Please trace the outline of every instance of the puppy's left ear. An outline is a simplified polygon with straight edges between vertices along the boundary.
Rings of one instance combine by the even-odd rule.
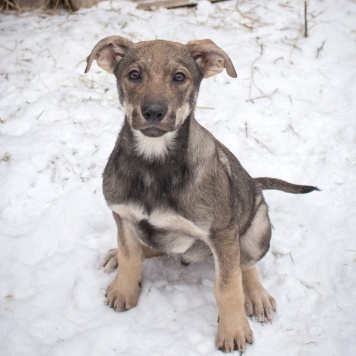
[[[207,78],[220,73],[226,68],[227,74],[231,77],[236,78],[237,75],[232,62],[228,55],[221,49],[212,41],[208,39],[201,40],[191,41],[186,44],[193,58],[199,67],[203,70],[204,78]]]

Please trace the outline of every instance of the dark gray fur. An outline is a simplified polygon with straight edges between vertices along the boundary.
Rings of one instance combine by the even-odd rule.
[[[138,62],[140,68],[146,65],[142,57],[150,57],[159,52],[168,52],[167,59],[163,58],[153,65],[154,71],[167,71],[164,76],[170,76],[169,67],[163,65],[175,57],[179,59],[179,65],[186,67],[191,76],[192,85],[185,97],[177,91],[173,102],[178,107],[189,101],[190,112],[178,129],[174,147],[169,149],[164,158],[148,160],[137,154],[132,124],[127,116],[104,172],[103,190],[108,205],[133,203],[140,206],[149,216],[156,208],[172,211],[190,221],[201,224],[205,221],[210,227],[209,233],[213,246],[217,243],[214,239],[218,232],[228,228],[236,220],[239,238],[243,241],[251,226],[258,211],[263,207],[268,210],[262,194],[262,189],[277,189],[298,193],[305,192],[305,187],[292,185],[283,181],[270,178],[253,179],[241,165],[234,155],[195,120],[193,110],[200,83],[203,78],[203,71],[196,63],[185,45],[178,48],[179,55],[175,55],[177,44],[172,45],[164,41],[155,41],[154,45],[144,47],[140,50],[124,47],[125,55],[112,70],[117,79],[120,103],[135,102],[136,91],[123,87],[127,68]],[[141,241],[153,249],[170,253],[172,241],[182,236],[173,230],[157,228],[144,219],[136,224]],[[255,236],[254,245],[241,243],[241,265],[252,265],[265,255],[269,248],[271,229],[268,217],[266,212],[265,225],[261,230],[259,236]],[[180,256],[185,263],[200,260],[211,253],[211,247],[206,246],[206,241],[196,240],[190,249]],[[158,91],[158,96],[143,92],[142,101],[164,102],[167,106],[172,105],[157,88],[145,89],[149,92],[153,90]],[[172,132],[173,119],[169,118],[166,124]],[[140,115],[134,109],[133,116]],[[184,238],[195,238],[189,235]],[[146,73],[144,67],[141,72]]]

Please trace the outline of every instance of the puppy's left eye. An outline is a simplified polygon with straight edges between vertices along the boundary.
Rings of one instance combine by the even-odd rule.
[[[186,79],[186,78],[185,74],[181,72],[177,72],[174,76],[173,79],[174,82],[179,83],[183,83]]]
[[[136,82],[140,81],[141,80],[141,76],[139,72],[137,70],[134,70],[130,71],[128,75],[130,80]]]

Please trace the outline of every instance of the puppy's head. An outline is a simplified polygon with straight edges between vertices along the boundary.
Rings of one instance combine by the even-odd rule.
[[[185,45],[174,42],[158,40],[134,43],[122,37],[112,36],[103,39],[96,45],[87,59],[86,74],[89,70],[94,59],[100,67],[116,76],[120,101],[125,110],[127,120],[132,129],[139,131],[145,136],[152,137],[160,137],[167,133],[176,131],[190,115],[194,108],[201,80],[219,73],[225,68],[231,77],[236,77],[236,72],[230,59],[225,52],[218,47],[210,40],[191,41]]]

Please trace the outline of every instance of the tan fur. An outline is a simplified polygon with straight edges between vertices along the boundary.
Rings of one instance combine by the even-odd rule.
[[[216,347],[227,352],[232,352],[236,349],[242,352],[246,350],[246,342],[251,344],[253,341],[253,334],[246,318],[244,310],[241,306],[244,302],[244,295],[242,291],[241,280],[241,276],[237,275],[235,280],[226,289],[215,288],[215,296],[217,303],[219,315],[219,323],[216,341]],[[218,279],[216,283],[220,283]]]
[[[253,343],[253,335],[244,312],[244,294],[242,284],[242,277],[239,257],[239,245],[237,237],[238,231],[235,223],[224,231],[217,232],[217,237],[222,236],[224,237],[223,243],[212,247],[216,268],[216,277],[214,290],[218,308],[219,318],[219,323],[216,344],[218,348],[228,352],[233,352],[236,348],[240,351],[246,350],[246,342]]]
[[[164,255],[166,253],[159,251],[150,249],[150,248],[144,245],[141,245],[145,258],[150,258]]]
[[[120,268],[120,273],[118,273],[107,289],[107,304],[115,310],[118,311],[122,311],[136,307],[141,288],[142,274],[144,255],[143,251],[136,234],[135,230],[131,224],[126,220],[121,219],[116,213],[113,213],[118,229],[118,242],[117,257]]]

